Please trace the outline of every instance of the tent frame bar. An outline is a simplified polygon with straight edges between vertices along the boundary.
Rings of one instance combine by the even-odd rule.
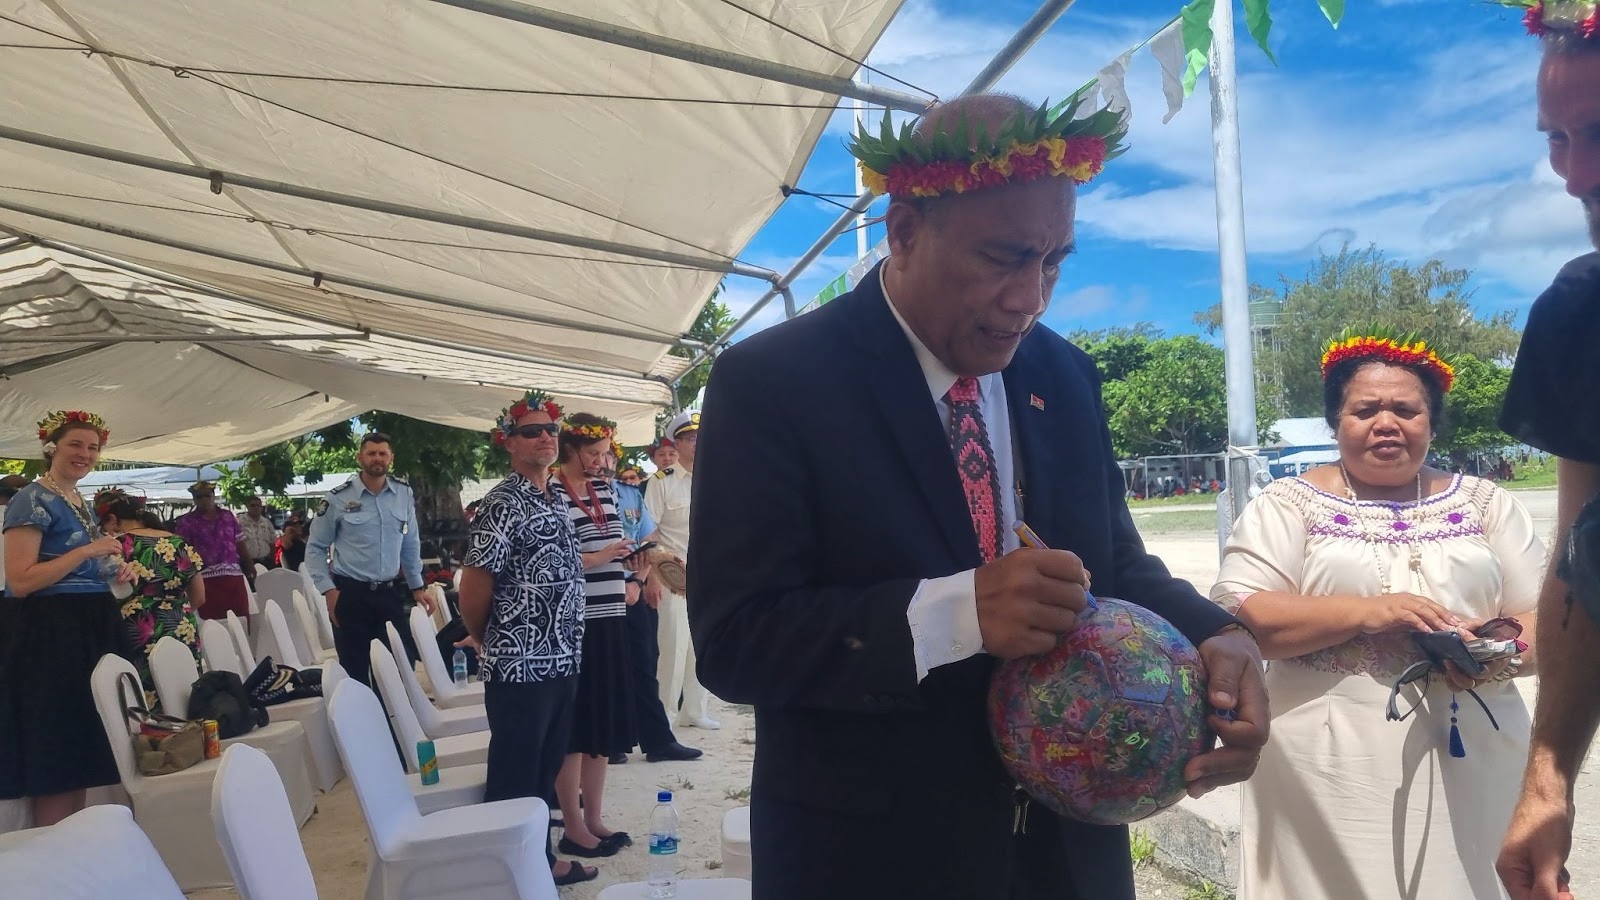
[[[650,33],[541,8],[512,0],[433,0],[440,4],[662,56],[828,94],[860,99],[872,104],[915,113],[925,112],[933,103],[930,98],[888,88],[858,83],[849,78],[830,75]]]
[[[0,198],[0,209],[206,256],[279,272],[307,279],[316,287],[324,282],[418,301],[439,306],[476,312],[512,320],[642,341],[659,345],[696,347],[701,345],[672,336],[596,324],[590,324],[520,312],[445,297],[435,294],[396,287],[204,246],[66,214],[19,204]],[[8,230],[22,230],[9,225]]]
[[[13,344],[49,344],[94,343],[108,340],[118,343],[183,343],[194,344],[311,341],[366,341],[371,339],[367,332],[275,334],[250,335],[246,334],[119,334],[103,333],[91,335],[54,335],[35,337],[18,336],[15,331],[11,334],[0,338],[0,345]],[[25,333],[29,329],[19,329]]]
[[[698,270],[736,274],[768,281],[778,278],[775,271],[730,260],[721,260],[573,235],[331,191],[183,163],[0,125],[0,138],[26,144],[207,181],[218,194],[225,185],[283,195],[390,215],[554,244],[677,265]],[[592,260],[605,265],[608,260]]]
[[[34,236],[20,239],[51,249],[73,254],[127,272],[172,283],[192,292],[276,313],[264,300],[225,290],[178,275],[51,239]],[[515,353],[491,348],[474,347],[427,336],[407,334],[363,326],[363,331],[376,336],[453,352],[470,353],[524,364],[546,366],[562,370],[667,383],[665,379],[625,370],[584,365]],[[302,320],[334,328],[349,327],[338,321],[297,312],[293,316]]]
[[[726,346],[730,337],[750,322],[779,293],[786,295],[786,316],[792,319],[793,299],[788,290],[795,280],[867,211],[876,197],[869,190],[859,195],[827,230],[813,244],[748,310],[712,342],[712,346],[696,357],[684,374],[693,371]],[[986,91],[993,87],[1073,4],[1076,0],[1046,0],[1029,19],[962,92],[960,96]],[[674,387],[683,379],[681,374]]]

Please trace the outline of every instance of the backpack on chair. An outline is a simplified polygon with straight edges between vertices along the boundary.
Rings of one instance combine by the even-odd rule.
[[[218,722],[220,739],[227,739],[240,736],[256,728],[268,725],[268,715],[265,709],[253,704],[238,675],[228,671],[212,671],[201,675],[192,688],[186,717],[191,720],[211,719]]]

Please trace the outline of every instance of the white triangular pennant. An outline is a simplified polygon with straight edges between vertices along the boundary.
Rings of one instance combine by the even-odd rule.
[[[1149,46],[1162,71],[1163,92],[1167,101],[1168,111],[1162,121],[1167,124],[1183,106],[1184,100],[1183,76],[1186,69],[1186,52],[1183,41],[1180,21],[1174,21],[1151,39]]]

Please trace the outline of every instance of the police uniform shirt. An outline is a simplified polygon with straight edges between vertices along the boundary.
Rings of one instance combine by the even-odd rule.
[[[692,473],[682,465],[659,472],[649,490],[645,492],[645,505],[657,527],[658,540],[663,550],[682,559],[687,559],[688,552],[690,503],[692,487]]]
[[[319,590],[326,592],[335,588],[327,568],[317,562],[328,558],[331,546],[334,573],[357,581],[388,582],[401,575],[411,591],[423,587],[419,532],[413,495],[409,485],[393,476],[388,476],[382,490],[373,494],[356,474],[349,481],[331,491],[325,509],[312,523],[306,553],[313,581]]]
[[[637,543],[656,532],[656,524],[645,504],[642,487],[628,484],[619,481],[612,484],[615,495],[617,510],[621,517],[626,539]]]

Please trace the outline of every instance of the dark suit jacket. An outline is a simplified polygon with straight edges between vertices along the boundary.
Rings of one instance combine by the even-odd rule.
[[[1073,898],[1134,898],[1126,831],[1059,820],[1034,803],[1024,835],[1014,837],[1014,790],[991,743],[986,722],[986,691],[994,659],[984,654],[935,669],[918,684],[906,609],[920,581],[978,567],[982,561],[948,440],[911,346],[891,314],[874,271],[854,291],[807,315],[741,341],[717,360],[703,406],[692,510],[688,603],[700,681],[721,698],[757,708],[752,825],[755,896],[762,898]],[[1019,457],[1026,520],[1049,546],[1075,551],[1093,573],[1095,591],[1142,604],[1168,619],[1197,644],[1234,620],[1146,553],[1128,512],[1100,403],[1097,369],[1087,355],[1041,325],[1028,336],[1003,374]]]

